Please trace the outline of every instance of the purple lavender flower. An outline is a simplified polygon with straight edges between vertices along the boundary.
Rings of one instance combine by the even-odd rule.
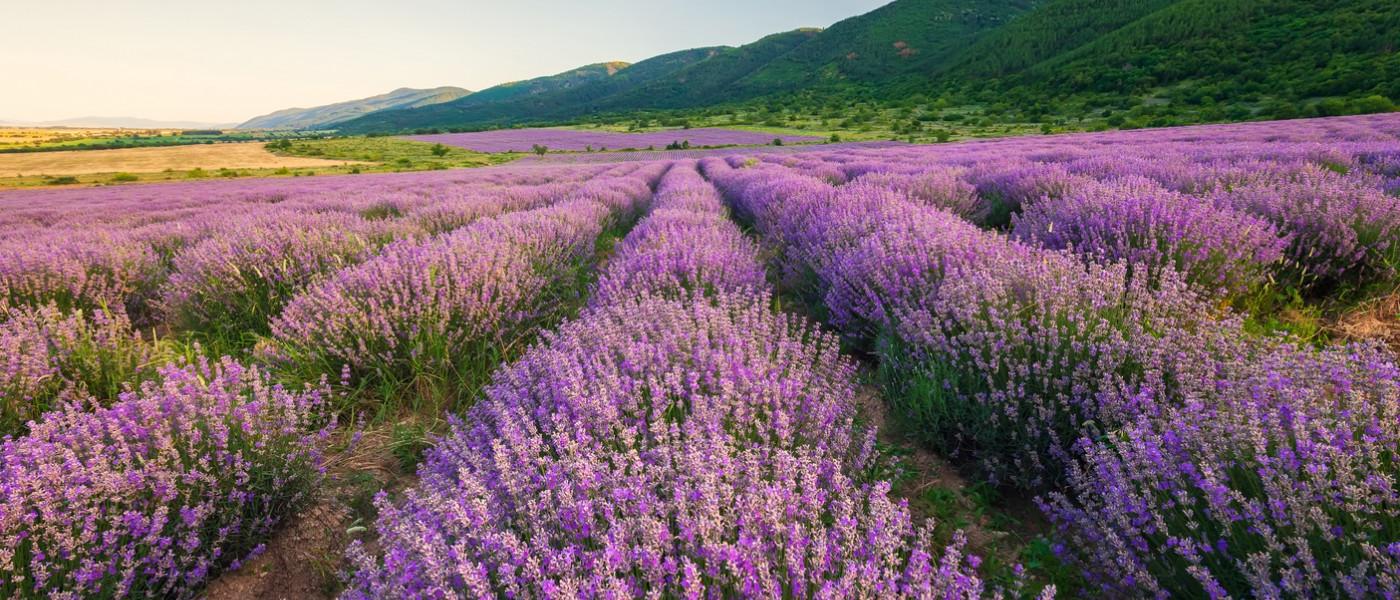
[[[499,349],[513,346],[516,337],[529,331],[541,311],[568,305],[559,295],[572,293],[573,275],[593,257],[595,244],[603,230],[626,220],[652,193],[648,183],[660,176],[666,165],[631,166],[623,177],[594,179],[576,189],[574,199],[543,208],[480,220],[470,226],[423,241],[407,241],[391,244],[370,261],[344,269],[293,298],[272,324],[273,343],[261,353],[276,363],[310,378],[337,373],[347,364],[358,382],[404,389],[430,384],[450,393],[479,378],[500,360]]]
[[[0,554],[0,589],[6,596],[63,597],[189,596],[207,580],[250,552],[278,521],[305,500],[320,478],[321,406],[326,400],[325,389],[293,392],[271,384],[259,370],[229,362],[165,369],[160,383],[149,383],[107,408],[76,405],[47,414],[26,436],[6,440],[0,448],[0,529],[6,551]]]
[[[1268,221],[1164,189],[1152,181],[1138,177],[1126,177],[1071,193],[1061,199],[1030,203],[1013,221],[1013,237],[1054,249],[1069,249],[1099,260],[1125,261],[1135,276],[1144,277],[1155,284],[1167,269],[1175,271],[1202,291],[1228,296],[1244,294],[1263,284],[1276,269],[1281,268],[1287,242]]]
[[[1071,472],[1069,491],[1049,495],[1042,503],[1066,542],[1066,558],[1083,571],[1091,584],[1111,595],[1131,596],[1228,594],[1237,597],[1385,597],[1400,594],[1400,555],[1389,551],[1400,523],[1400,491],[1396,487],[1396,457],[1400,447],[1400,382],[1391,355],[1364,346],[1315,352],[1282,345],[1225,370],[1218,387],[1160,415],[1143,418],[1100,440],[1081,440],[1083,455]]]
[[[215,328],[233,333],[266,331],[269,321],[293,294],[335,271],[368,258],[381,242],[389,241],[395,233],[385,232],[379,221],[369,222],[354,215],[339,213],[268,212],[232,220],[225,229],[180,252],[173,260],[173,269],[162,289],[159,305],[168,322],[182,329]]]
[[[154,376],[157,362],[164,353],[160,344],[145,341],[136,333],[123,312],[96,311],[64,313],[54,303],[41,307],[19,307],[0,313],[0,434],[20,434],[28,421],[55,407],[62,399],[90,395],[105,401],[114,400],[126,384],[136,385]]]
[[[635,227],[618,247],[594,288],[590,301],[593,306],[614,302],[626,297],[644,295],[680,298],[720,293],[757,295],[767,289],[765,273],[757,257],[758,247],[743,236],[736,225],[725,217],[725,210],[717,192],[689,165],[675,165],[662,180],[653,201],[653,211]]]
[[[598,307],[566,326],[498,375],[486,395],[434,448],[420,472],[421,482],[399,506],[380,499],[382,559],[357,546],[350,555],[357,568],[347,597],[530,595],[594,597],[662,592],[693,597],[797,595],[821,597],[882,596],[978,597],[983,587],[962,554],[962,539],[937,555],[931,553],[928,530],[914,526],[905,507],[888,499],[886,483],[864,484],[852,478],[872,458],[870,436],[852,427],[852,365],[837,354],[836,340],[748,298],[719,298],[713,303],[639,298]]]
[[[1344,176],[1323,168],[1308,166],[1277,178],[1267,177],[1218,194],[1217,202],[1254,213],[1273,222],[1291,237],[1290,256],[1302,271],[1303,280],[1320,284],[1337,281],[1359,283],[1395,277],[1400,270],[1400,197],[1385,194],[1376,182],[1363,177]]]

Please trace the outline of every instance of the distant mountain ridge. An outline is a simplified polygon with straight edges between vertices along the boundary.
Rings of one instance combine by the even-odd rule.
[[[897,101],[915,96],[945,96],[976,104],[998,103],[1041,111],[1046,104],[1074,102],[1077,106],[1122,109],[1155,94],[1199,106],[1231,103],[1247,117],[1261,97],[1295,105],[1323,98],[1383,95],[1400,102],[1400,2],[1387,0],[909,0],[899,0],[823,29],[803,29],[770,35],[744,46],[699,48],[670,53],[635,63],[603,63],[549,76],[494,87],[461,99],[426,107],[377,111],[335,125],[343,134],[564,123],[599,114],[626,115],[637,111],[702,108],[765,99],[771,104],[800,94]]]
[[[472,92],[458,87],[445,86],[428,89],[400,88],[388,93],[361,99],[308,108],[289,108],[253,118],[237,126],[238,129],[311,129],[322,128],[378,111],[410,109],[448,102],[469,96]]]
[[[193,121],[160,120],[130,117],[110,117],[89,116],[49,121],[22,121],[0,120],[0,125],[26,127],[68,127],[144,129],[224,129],[233,127],[233,123],[217,123]]]
[[[978,34],[1001,25],[1037,5],[1034,0],[899,0],[866,14],[841,21],[828,29],[806,28],[774,34],[742,46],[705,48],[669,54],[643,61],[621,73],[663,58],[703,51],[700,60],[665,61],[665,68],[654,68],[643,77],[632,77],[627,85],[597,86],[534,98],[528,102],[476,99],[465,99],[425,109],[373,113],[338,125],[340,132],[360,133],[434,127],[475,127],[566,120],[600,112],[624,112],[647,109],[685,109],[726,103],[832,84],[878,85],[915,70],[927,62],[941,60],[970,43]]]

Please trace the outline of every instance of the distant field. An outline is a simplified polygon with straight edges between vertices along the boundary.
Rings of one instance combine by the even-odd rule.
[[[269,148],[278,155],[298,157],[373,163],[392,170],[428,170],[475,167],[508,162],[515,157],[501,154],[490,155],[459,148],[388,137],[350,137],[344,138],[292,141],[269,144]]]
[[[686,147],[746,145],[767,145],[780,137],[784,143],[797,143],[823,141],[821,137],[802,135],[776,135],[769,133],[712,128],[676,129],[638,133],[618,133],[598,130],[586,131],[571,129],[533,128],[464,133],[409,136],[404,139],[422,142],[437,143],[484,152],[529,152],[537,145],[556,151],[579,151],[637,149],[659,149],[670,144],[686,143]]]
[[[252,142],[109,150],[71,151],[13,154],[0,154],[0,177],[18,177],[22,175],[51,175],[55,176],[121,172],[132,173],[150,173],[168,170],[215,169],[300,168],[337,166],[353,161],[281,156],[269,152],[262,143]]]
[[[0,149],[10,146],[39,144],[51,142],[136,135],[160,135],[173,133],[179,130],[144,130],[101,128],[53,127],[0,127]]]

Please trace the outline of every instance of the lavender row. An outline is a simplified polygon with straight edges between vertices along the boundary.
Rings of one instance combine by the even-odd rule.
[[[651,194],[651,185],[665,165],[650,165],[626,177],[594,179],[573,193],[573,198],[548,207],[481,220],[465,228],[422,241],[392,243],[370,261],[344,269],[293,298],[271,325],[272,339],[259,355],[282,368],[309,378],[344,371],[358,385],[380,386],[389,398],[423,389],[437,389],[443,397],[452,396],[501,359],[500,352],[537,321],[540,313],[560,304],[558,295],[576,293],[571,285],[588,267],[601,232],[628,219]]]
[[[1123,266],[1077,265],[1069,256],[1016,244],[900,194],[854,183],[835,191],[823,182],[772,169],[732,169],[725,162],[706,161],[703,166],[762,232],[785,250],[790,272],[809,268],[837,323],[857,337],[874,338],[882,366],[899,392],[895,398],[944,450],[977,462],[991,480],[1058,489],[1043,503],[1065,542],[1057,550],[1103,593],[1128,596],[1319,595],[1361,597],[1394,593],[1400,547],[1394,544],[1400,500],[1394,486],[1400,425],[1394,412],[1399,393],[1392,356],[1368,347],[1316,351],[1244,335],[1233,318],[1217,318],[1180,283],[1159,282],[1155,291],[1134,283]]]
[[[367,219],[361,215],[339,212],[264,211],[226,219],[221,229],[186,247],[173,257],[167,278],[153,303],[161,321],[179,330],[219,330],[229,333],[267,333],[270,321],[294,294],[336,272],[373,256],[384,246],[396,240],[419,240],[434,232],[448,232],[473,223],[480,218],[536,208],[563,200],[579,186],[556,185],[512,188],[451,200],[442,198],[401,218]],[[401,209],[387,201],[376,205],[389,214],[398,214]]]
[[[42,598],[133,597],[191,597],[206,581],[261,550],[260,542],[283,518],[307,500],[322,476],[320,446],[329,426],[320,413],[328,398],[325,388],[294,391],[272,385],[261,371],[227,362],[164,368],[159,380],[124,394],[108,408],[76,404],[47,414],[24,437],[6,438],[0,448],[0,540],[7,551],[0,553],[0,592],[7,597]]]
[[[930,529],[914,525],[905,505],[888,500],[888,484],[863,480],[873,460],[871,433],[854,426],[854,366],[839,354],[837,341],[799,319],[771,312],[754,249],[740,238],[720,237],[722,249],[687,255],[696,238],[672,234],[738,231],[731,222],[701,219],[723,213],[714,190],[687,164],[675,165],[659,186],[652,213],[622,243],[589,309],[497,374],[485,400],[470,410],[430,452],[418,485],[398,506],[380,498],[382,557],[356,546],[350,556],[358,567],[346,597],[621,596],[980,597],[985,589],[975,574],[976,558],[963,556],[961,537],[939,555],[931,554]],[[719,254],[743,264],[720,270],[704,258]],[[632,282],[629,290],[609,282]]]
[[[1112,427],[1119,415],[1135,414],[1131,392],[1157,390],[1193,373],[1179,373],[1159,350],[1158,332],[1188,331],[1212,310],[1178,284],[1151,289],[1120,266],[1085,265],[1070,255],[1040,250],[980,229],[950,213],[915,203],[895,189],[857,182],[836,189],[819,180],[776,167],[731,168],[726,162],[707,158],[704,171],[781,254],[780,265],[790,285],[828,308],[834,325],[874,348],[899,389],[895,395],[937,448],[976,467],[985,478],[997,484],[1041,488],[1054,484],[1079,436],[1095,427]]]
[[[13,219],[35,219],[11,224],[0,231],[0,307],[58,303],[61,309],[126,309],[133,317],[146,316],[161,294],[187,295],[190,289],[161,290],[181,253],[190,252],[179,267],[196,271],[189,276],[200,279],[206,271],[236,269],[246,272],[260,266],[256,259],[269,251],[296,245],[296,236],[322,218],[379,237],[414,237],[450,230],[482,216],[542,205],[562,198],[586,179],[605,170],[597,167],[585,169],[529,169],[524,173],[499,173],[494,176],[456,177],[467,181],[424,179],[416,190],[410,180],[375,180],[384,185],[349,189],[332,185],[338,181],[326,177],[324,187],[287,185],[282,191],[251,183],[243,190],[175,185],[144,186],[123,193],[107,188],[51,193],[36,207],[31,194],[0,196],[0,204],[14,204]],[[246,259],[227,267],[210,264],[209,253],[222,247]],[[224,238],[202,250],[196,247],[209,238]],[[270,248],[261,248],[258,239],[264,237]],[[176,288],[191,285],[187,281],[174,284]]]
[[[122,312],[99,311],[66,313],[51,304],[38,308],[24,307],[10,309],[0,321],[0,435],[22,434],[29,422],[65,401],[90,396],[106,399],[116,398],[126,384],[136,385],[155,376],[156,367],[170,358],[164,346],[143,340]]]
[[[758,249],[728,220],[724,206],[713,187],[702,179],[692,163],[675,163],[661,181],[649,213],[620,244],[593,289],[589,304],[595,307],[635,296],[649,296],[685,299],[717,295],[757,295],[767,290],[766,275],[757,257]]]
[[[1246,297],[1267,285],[1291,287],[1305,294],[1322,294],[1396,280],[1400,260],[1400,120],[1392,115],[1067,136],[1014,138],[944,145],[840,150],[789,155],[755,154],[755,160],[785,166],[835,185],[877,176],[886,184],[910,188],[916,181],[956,174],[957,182],[975,187],[973,196],[945,188],[941,205],[986,227],[1010,227],[1013,217],[1026,210],[1016,228],[1020,239],[1075,249],[1091,259],[1140,261],[1149,276],[1166,264],[1183,272],[1201,291],[1228,298]],[[1245,232],[1238,248],[1225,232],[1234,226]]]
[[[1168,190],[1141,176],[1128,176],[1107,182],[1087,185],[1058,199],[1033,202],[1012,219],[1012,236],[1046,248],[1072,250],[1102,261],[1126,263],[1134,274],[1157,286],[1172,270],[1203,293],[1228,298],[1252,295],[1281,274],[1291,237],[1282,233],[1274,223],[1256,215]]]

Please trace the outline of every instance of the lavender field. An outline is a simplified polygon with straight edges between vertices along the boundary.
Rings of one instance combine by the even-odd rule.
[[[424,447],[394,446],[410,472],[332,529],[347,532],[332,556],[333,594],[346,598],[905,598],[1400,597],[1400,379],[1393,313],[1362,336],[1329,325],[1395,295],[1400,279],[1400,114],[1015,138],[932,145],[868,144],[741,148],[539,159],[465,171],[209,182],[0,193],[0,595],[17,598],[192,597],[253,564],[343,477],[356,443],[413,422],[431,432]],[[696,129],[649,138],[556,130],[419,137],[485,151],[666,146],[684,132],[693,146],[768,143],[726,131]],[[929,510],[914,482],[923,454],[946,461],[969,488],[1028,506],[1022,541],[991,539],[985,514]]]
[[[538,145],[553,151],[578,151],[639,150],[663,148],[672,144],[682,144],[686,147],[738,146],[743,145],[753,146],[770,144],[779,139],[788,144],[823,141],[820,137],[795,135],[778,135],[749,131],[714,128],[701,128],[635,133],[540,128],[536,129],[508,129],[482,132],[405,136],[410,140],[459,147],[482,152],[531,152]]]

